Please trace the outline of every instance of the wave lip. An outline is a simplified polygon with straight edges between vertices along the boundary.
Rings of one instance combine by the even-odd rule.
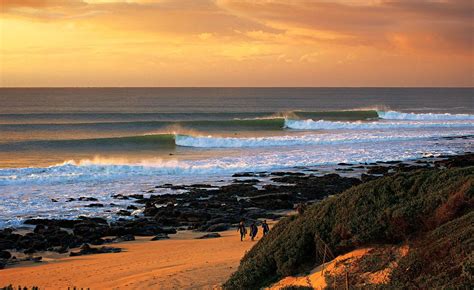
[[[285,128],[300,130],[366,130],[389,129],[402,129],[417,128],[434,128],[438,127],[443,128],[451,128],[474,127],[474,122],[457,120],[455,121],[447,121],[443,122],[437,121],[409,121],[387,122],[382,122],[378,121],[374,122],[354,122],[332,121],[327,121],[323,120],[315,121],[311,119],[303,120],[295,120],[287,119],[285,122]]]
[[[474,120],[474,115],[470,114],[461,114],[439,113],[406,113],[394,111],[377,111],[378,116],[382,119],[397,120]]]

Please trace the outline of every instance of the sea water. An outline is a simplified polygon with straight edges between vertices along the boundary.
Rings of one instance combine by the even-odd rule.
[[[351,163],[414,159],[426,156],[463,153],[473,150],[474,120],[474,88],[184,88],[70,88],[12,89],[2,88],[0,94],[0,227],[19,224],[23,219],[33,217],[75,217],[79,215],[99,215],[110,217],[125,204],[112,198],[114,194],[129,194],[142,193],[162,183],[182,184],[200,182],[219,184],[230,181],[233,173],[247,171],[289,170],[300,166],[313,167],[335,165],[340,162]],[[85,208],[86,202],[67,202],[68,198],[76,198],[81,196],[96,197],[106,208]],[[168,189],[157,189],[155,194],[169,193]]]

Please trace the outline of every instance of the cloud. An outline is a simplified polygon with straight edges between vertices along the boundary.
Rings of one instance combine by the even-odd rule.
[[[1,56],[0,77],[6,85],[34,85],[55,84],[59,76],[61,85],[155,85],[323,85],[467,85],[472,85],[473,49],[473,9],[471,1],[459,0],[340,0],[326,1],[304,0],[45,0],[0,0],[3,45],[0,49]]]
[[[308,36],[319,35],[323,32],[334,35],[334,39],[338,42],[350,45],[366,45],[389,48],[399,48],[393,38],[403,36],[405,40],[405,48],[439,51],[444,50],[463,53],[471,53],[474,34],[474,23],[471,18],[474,13],[473,3],[469,0],[429,1],[331,1],[312,1],[308,0],[292,1],[270,0],[217,0],[220,7],[234,14],[251,19],[273,28],[282,30],[289,34],[300,34]]]
[[[2,10],[8,10],[14,8],[24,7],[33,8],[41,8],[64,7],[71,7],[86,4],[80,0],[0,0],[0,5],[2,8]]]
[[[62,0],[0,0],[2,4],[2,16],[27,18],[38,21],[58,21],[82,18],[94,18],[94,24],[120,31],[128,31],[142,33],[195,35],[196,34],[209,33],[214,36],[225,35],[235,35],[234,30],[239,29],[244,31],[251,30],[259,30],[270,32],[276,30],[260,23],[246,18],[241,18],[226,11],[217,6],[213,0],[190,1],[154,0],[72,0],[68,1]]]
[[[474,23],[472,19],[474,8],[471,0],[392,0],[326,1],[304,0],[289,1],[279,0],[212,0],[190,1],[150,0],[0,0],[5,14],[50,21],[86,18],[97,18],[96,23],[117,30],[126,30],[145,33],[166,34],[198,35],[201,40],[211,34],[213,39],[227,37],[225,41],[233,40],[246,41],[263,41],[271,43],[315,44],[330,43],[337,45],[360,46],[372,46],[387,50],[409,51],[424,51],[428,53],[455,53],[472,54],[474,38]]]

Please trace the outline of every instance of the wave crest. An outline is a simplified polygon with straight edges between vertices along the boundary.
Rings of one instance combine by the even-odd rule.
[[[305,130],[367,130],[390,129],[428,128],[440,127],[445,128],[457,128],[474,127],[474,122],[464,121],[437,122],[429,121],[431,122],[413,121],[385,122],[353,122],[331,121],[327,121],[323,120],[315,121],[311,119],[303,120],[289,120],[285,120],[285,127],[290,129]]]
[[[377,111],[378,116],[382,119],[399,120],[474,120],[474,115],[470,114],[461,114],[439,113],[406,113],[394,111]]]
[[[271,136],[267,137],[244,137],[240,138],[232,137],[204,136],[176,135],[175,140],[176,145],[185,147],[208,148],[233,148],[256,147],[288,146],[309,145],[334,144],[345,144],[367,142],[376,142],[395,141],[432,138],[454,136],[465,136],[467,132],[419,132],[415,131],[401,132],[378,132],[366,131],[355,134],[351,132],[339,133],[312,134],[298,135]]]

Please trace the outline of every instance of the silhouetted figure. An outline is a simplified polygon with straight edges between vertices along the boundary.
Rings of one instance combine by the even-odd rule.
[[[270,230],[268,225],[265,219],[262,224],[263,237],[264,236],[267,234],[268,234],[269,230]]]
[[[258,228],[254,222],[253,222],[250,227],[250,236],[252,241],[254,241],[255,237],[256,237],[258,232]]]
[[[306,208],[306,205],[304,203],[300,203],[298,204],[296,209],[299,215],[302,215],[304,212]]]
[[[242,242],[245,237],[247,232],[245,225],[243,221],[242,221],[239,223],[238,230],[240,232],[240,236]]]

